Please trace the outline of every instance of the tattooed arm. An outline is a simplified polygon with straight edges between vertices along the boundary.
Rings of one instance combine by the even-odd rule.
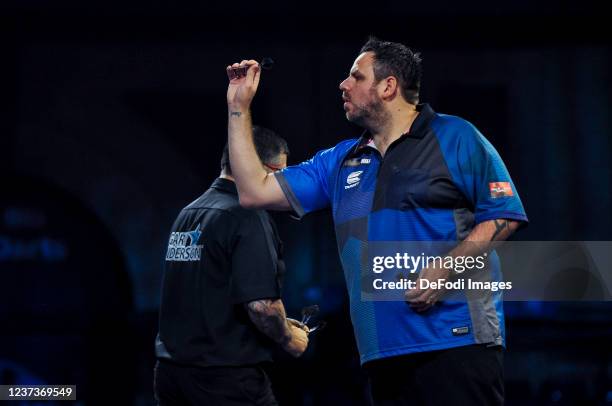
[[[502,241],[508,238],[519,226],[520,222],[518,221],[503,219],[492,220],[483,222],[477,225],[468,236],[465,241],[478,242],[485,242]]]
[[[253,323],[265,334],[278,344],[283,345],[290,341],[291,337],[290,325],[287,321],[284,306],[280,299],[273,300],[269,299],[262,299],[247,303],[248,314]]]
[[[449,255],[454,256],[474,256],[481,255],[485,252],[489,252],[495,248],[496,242],[503,241],[510,237],[518,228],[520,224],[519,221],[503,219],[496,219],[483,222],[478,224],[461,244],[451,251]]]
[[[298,357],[306,350],[308,343],[307,331],[289,322],[286,316],[284,306],[281,300],[262,299],[250,302],[246,306],[250,319],[257,327],[262,332],[281,346],[294,357]]]
[[[448,256],[457,257],[461,256],[468,257],[476,257],[495,249],[496,243],[507,239],[520,225],[519,221],[503,219],[496,219],[479,223],[472,231],[465,240],[447,254]],[[445,292],[441,289],[418,289],[417,283],[417,289],[413,289],[406,292],[406,299],[416,311],[422,312],[430,308]],[[449,279],[452,275],[452,271],[444,268],[430,267],[423,269],[419,277],[431,281],[435,281],[439,279]]]

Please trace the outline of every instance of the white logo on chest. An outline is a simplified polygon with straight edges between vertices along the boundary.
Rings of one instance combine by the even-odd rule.
[[[349,174],[346,181],[347,185],[345,185],[345,189],[348,189],[354,187],[358,185],[361,179],[358,177],[364,172],[362,171],[356,171]]]

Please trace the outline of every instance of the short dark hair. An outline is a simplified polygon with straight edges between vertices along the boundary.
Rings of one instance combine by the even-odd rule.
[[[258,156],[261,162],[265,164],[278,164],[276,161],[281,154],[285,154],[289,155],[289,150],[287,142],[281,137],[269,129],[254,125],[253,128],[253,139]],[[229,156],[229,150],[227,142],[222,153],[221,163],[221,168],[226,174],[230,175],[232,174]]]
[[[402,44],[393,42],[382,41],[372,35],[368,40],[361,48],[360,53],[369,52],[374,52],[374,75],[377,82],[389,76],[394,76],[397,78],[401,94],[408,102],[415,104],[419,102],[419,95],[422,72],[422,59],[420,53],[416,53],[406,46]]]

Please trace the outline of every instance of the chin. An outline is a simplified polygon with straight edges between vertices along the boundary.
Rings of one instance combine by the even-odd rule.
[[[345,112],[345,117],[346,115],[347,120],[352,122],[359,118],[359,114],[355,114],[355,112],[349,110]]]
[[[347,120],[353,124],[362,125],[363,121],[363,117],[364,116],[360,115],[351,114],[347,112],[346,115]]]

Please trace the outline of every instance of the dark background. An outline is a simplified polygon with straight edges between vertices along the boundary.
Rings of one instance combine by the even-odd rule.
[[[272,128],[289,140],[292,164],[308,158],[318,150],[361,133],[345,120],[338,87],[369,34],[406,44],[423,53],[424,65],[422,100],[440,112],[459,115],[475,124],[498,149],[511,173],[532,224],[515,237],[524,240],[610,240],[612,236],[612,140],[612,56],[607,12],[591,2],[478,2],[376,2],[370,3],[288,2],[147,2],[7,1],[0,8],[0,383],[77,384],[80,404],[152,405],[153,340],[156,333],[161,273],[169,229],[179,209],[200,195],[219,173],[219,157],[226,139],[225,66],[239,60],[270,56],[277,62],[272,72],[265,72],[253,108],[254,122]],[[293,362],[281,354],[272,374],[278,398],[285,405],[365,405],[365,391],[347,310],[346,294],[329,213],[315,213],[298,223],[283,215],[277,217],[287,250],[288,274],[284,298],[291,316],[304,305],[318,302],[328,323],[302,359]],[[507,404],[612,404],[611,309],[607,303],[531,303],[506,303],[508,349],[506,356]]]

